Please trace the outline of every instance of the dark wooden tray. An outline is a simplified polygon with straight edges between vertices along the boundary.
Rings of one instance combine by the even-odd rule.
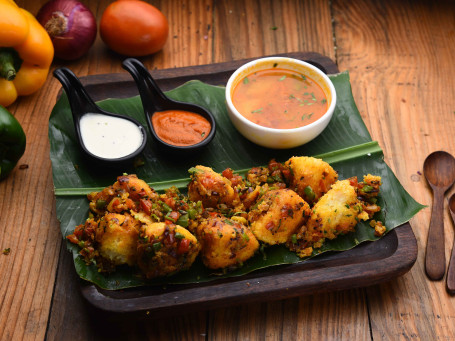
[[[411,227],[408,223],[393,230],[383,238],[373,243],[365,243],[351,250],[338,253],[328,253],[302,263],[269,268],[243,276],[199,284],[150,287],[144,287],[115,291],[108,291],[81,280],[82,294],[93,308],[110,313],[136,315],[140,317],[166,316],[250,302],[283,299],[307,294],[367,286],[383,282],[404,274],[413,266],[417,257],[417,243]],[[151,73],[163,90],[169,90],[193,79],[198,79],[209,84],[218,85],[225,85],[230,75],[240,66],[251,59],[199,66],[161,70],[152,70]],[[138,95],[137,89],[130,75],[126,73],[120,74],[95,75],[81,78],[88,91],[95,100],[110,98],[123,98]],[[328,74],[338,72],[337,66],[328,58],[316,53],[295,52],[282,55],[307,61],[317,66]]]

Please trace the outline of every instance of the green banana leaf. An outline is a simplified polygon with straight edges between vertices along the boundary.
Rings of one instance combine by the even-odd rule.
[[[210,110],[215,115],[217,127],[216,136],[209,146],[198,154],[186,157],[169,156],[160,151],[149,136],[148,144],[142,155],[143,165],[136,168],[132,166],[120,169],[114,169],[95,167],[82,157],[76,137],[70,108],[67,97],[63,94],[57,102],[52,112],[49,123],[50,155],[52,163],[57,213],[63,238],[72,233],[75,227],[85,221],[89,212],[88,200],[85,195],[91,191],[98,190],[115,182],[117,176],[125,172],[136,174],[158,191],[174,186],[184,191],[189,180],[187,169],[199,164],[211,167],[219,172],[229,167],[240,172],[255,166],[266,165],[271,158],[284,163],[289,157],[304,155],[321,157],[337,170],[341,179],[357,176],[361,179],[366,174],[381,175],[383,183],[379,200],[382,211],[374,217],[385,224],[387,232],[408,221],[423,207],[409,195],[383,160],[383,153],[377,142],[373,141],[356,107],[352,94],[348,72],[330,76],[337,92],[337,105],[332,120],[322,134],[306,145],[288,150],[276,150],[264,148],[251,143],[238,133],[229,120],[225,106],[224,88],[205,84],[199,81],[191,81],[167,93],[169,97],[181,101],[196,103]],[[145,285],[182,284],[203,282],[225,277],[238,276],[263,268],[304,261],[282,246],[267,247],[235,271],[221,274],[205,268],[199,258],[190,270],[171,276],[146,282],[133,267],[119,267],[116,272],[109,274],[99,274],[95,265],[87,265],[78,254],[79,248],[67,241],[67,248],[72,252],[77,273],[82,278],[103,288],[112,290]],[[366,222],[360,222],[354,232],[325,243],[313,256],[323,252],[348,250],[363,242],[376,240],[373,229]],[[126,99],[109,99],[98,102],[99,106],[105,110],[134,117],[146,127],[146,122],[139,96]]]

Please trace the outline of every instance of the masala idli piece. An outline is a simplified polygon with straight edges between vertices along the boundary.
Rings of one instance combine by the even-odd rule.
[[[131,266],[135,265],[137,253],[137,243],[140,223],[129,214],[108,213],[100,219],[96,231],[96,235],[95,239],[97,243],[97,248],[99,255],[108,262],[103,266],[107,271],[110,263],[114,267],[118,265],[127,264]]]
[[[117,182],[112,186],[119,191],[118,192],[122,191],[128,193],[129,193],[129,198],[134,201],[138,201],[144,198],[153,198],[158,196],[156,192],[143,180],[138,178],[134,173],[129,175],[124,175],[117,177]]]
[[[362,205],[357,197],[356,188],[351,184],[350,180],[342,180],[335,183],[332,187],[314,206],[312,210],[312,214],[306,225],[305,240],[311,244],[315,248],[319,248],[326,238],[333,239],[340,235],[353,231],[359,220],[368,220],[368,215],[363,213]]]
[[[235,268],[242,265],[247,260],[253,256],[259,247],[259,243],[248,227],[234,220],[222,217],[221,215],[216,217],[210,217],[202,221],[197,230],[197,236],[202,246],[201,255],[204,265],[211,269],[216,269]]]
[[[321,159],[310,157],[300,156],[302,157],[292,157],[284,163],[286,167],[288,167],[291,173],[289,181],[289,187],[299,194],[303,199],[311,205],[317,202],[331,187],[338,179],[338,174],[329,164]]]
[[[158,194],[143,180],[138,178],[134,174],[118,176],[116,181],[113,185],[109,186],[98,192],[92,192],[87,196],[90,201],[89,205],[90,209],[94,214],[99,216],[103,215],[107,212],[120,213],[130,210],[138,210],[143,201],[152,201],[158,199]]]
[[[191,176],[191,180],[188,186],[188,195],[190,200],[196,202],[200,200],[205,208],[217,208],[218,205],[223,204],[228,207],[232,208],[240,204],[239,196],[236,190],[234,189],[230,180],[218,173],[214,172],[211,168],[199,165],[188,170]]]
[[[149,279],[159,277],[170,275],[190,268],[197,256],[200,250],[200,245],[195,237],[186,229],[176,224],[161,222],[142,225],[140,235],[137,245],[137,264],[142,273]]]
[[[268,191],[260,198],[258,202],[250,211],[248,217],[250,224],[250,228],[257,239],[270,245],[285,243],[306,220],[311,215],[311,210],[308,204],[295,192],[289,189],[279,189]]]

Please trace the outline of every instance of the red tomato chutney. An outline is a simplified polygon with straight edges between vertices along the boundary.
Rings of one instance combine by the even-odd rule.
[[[314,80],[307,76],[295,71],[277,68],[255,71],[243,78],[234,89],[232,95],[233,104],[240,114],[250,121],[262,126],[279,129],[289,129],[301,127],[309,124],[319,119],[328,109],[327,97],[320,86]]]
[[[209,134],[211,130],[211,125],[209,121],[201,115],[191,112],[179,110],[165,110],[167,111],[155,112],[152,116],[152,124],[155,132],[161,140],[169,144],[177,146],[188,146],[196,144],[204,140]]]

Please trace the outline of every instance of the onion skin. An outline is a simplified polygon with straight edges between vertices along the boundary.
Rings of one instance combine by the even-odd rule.
[[[50,36],[54,47],[56,57],[65,60],[74,60],[79,58],[86,54],[94,42],[97,34],[97,29],[96,20],[92,12],[83,4],[76,0],[51,0],[44,5],[39,11],[36,18],[46,30]]]

